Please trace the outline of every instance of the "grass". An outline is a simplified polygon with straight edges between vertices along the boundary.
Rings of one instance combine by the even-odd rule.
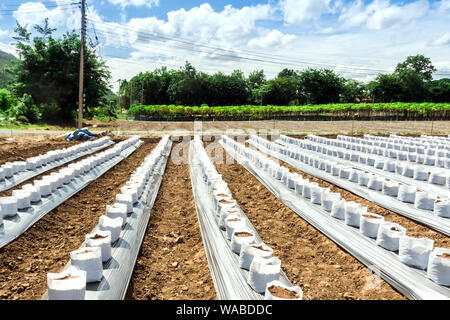
[[[13,121],[0,121],[0,129],[17,130],[74,130],[77,128],[70,126],[66,126],[56,125],[45,123],[28,124],[15,122]]]

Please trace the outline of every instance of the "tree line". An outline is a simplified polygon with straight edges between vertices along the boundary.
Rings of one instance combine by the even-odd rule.
[[[294,105],[342,103],[379,102],[450,102],[450,78],[433,80],[432,75],[436,70],[429,58],[419,54],[415,56],[410,56],[396,66],[395,71],[391,74],[379,74],[376,79],[366,84],[353,79],[346,79],[329,69],[308,69],[300,71],[285,68],[279,72],[275,78],[268,80],[263,70],[257,70],[250,73],[246,78],[241,70],[235,70],[229,75],[219,72],[211,75],[197,70],[192,64],[188,62],[178,70],[170,70],[165,67],[159,68],[152,71],[139,73],[128,81],[123,80],[120,85],[118,102],[120,107],[127,108],[132,104],[151,105],[172,105],[199,106],[203,104],[210,106],[263,105],[278,105],[283,106]]]

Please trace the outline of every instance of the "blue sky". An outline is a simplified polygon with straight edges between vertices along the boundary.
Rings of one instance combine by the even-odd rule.
[[[438,70],[434,78],[450,77],[450,0],[273,0],[267,1],[209,0],[88,0],[88,35],[97,45],[98,52],[107,62],[111,70],[115,89],[118,79],[128,79],[137,73],[163,66],[176,69],[188,59],[197,69],[207,72],[221,71],[228,73],[239,68],[247,74],[253,70],[264,69],[268,77],[273,77],[284,67],[300,70],[309,67],[332,69],[344,76],[368,82],[381,72],[392,72],[396,64],[410,55],[421,53],[431,58]],[[0,49],[14,53],[12,37],[16,19],[29,27],[47,17],[59,33],[80,27],[80,13],[76,5],[71,5],[72,0],[59,0],[25,1],[3,0],[0,4]]]

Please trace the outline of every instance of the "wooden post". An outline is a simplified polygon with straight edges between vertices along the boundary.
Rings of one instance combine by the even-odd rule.
[[[81,34],[80,55],[80,59],[79,82],[79,88],[78,111],[78,117],[77,126],[80,130],[82,128],[83,114],[83,109],[84,105],[83,101],[84,81],[84,57],[85,35],[86,30],[85,21],[85,0],[81,0]]]

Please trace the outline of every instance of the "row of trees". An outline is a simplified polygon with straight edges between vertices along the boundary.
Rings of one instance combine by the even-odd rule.
[[[129,81],[124,80],[120,85],[119,104],[123,109],[133,104],[156,105],[198,105],[205,104],[213,106],[255,104],[288,105],[321,104],[344,102],[450,102],[450,79],[432,80],[432,73],[436,71],[429,58],[422,55],[409,56],[404,62],[398,64],[393,74],[381,74],[373,81],[367,84],[353,79],[345,79],[329,69],[308,69],[301,71],[283,69],[274,79],[268,80],[263,70],[257,70],[245,77],[242,71],[236,70],[229,75],[219,72],[211,75],[198,71],[188,62],[178,70],[169,70],[164,67],[148,72],[138,74]]]
[[[7,71],[12,76],[7,86],[7,90],[3,89],[0,93],[0,111],[23,122],[35,122],[39,120],[47,121],[70,122],[76,118],[78,103],[78,87],[81,39],[75,31],[68,32],[59,38],[53,38],[54,28],[50,28],[46,19],[43,25],[34,25],[38,35],[31,40],[31,32],[27,31],[27,26],[21,26],[18,22],[15,31],[17,35],[13,38],[17,41],[16,47],[19,58],[14,60]],[[111,92],[109,83],[110,73],[104,61],[100,59],[92,48],[85,46],[84,88],[85,110],[84,116],[89,119],[99,110],[111,110],[107,96]]]

